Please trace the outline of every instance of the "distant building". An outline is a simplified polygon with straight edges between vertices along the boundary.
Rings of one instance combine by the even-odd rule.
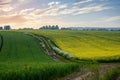
[[[3,30],[3,27],[0,27],[0,30]]]
[[[10,25],[5,25],[4,28],[4,30],[10,30],[11,29]]]

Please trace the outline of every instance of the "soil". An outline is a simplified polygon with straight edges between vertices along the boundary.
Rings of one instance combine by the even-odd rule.
[[[75,72],[69,75],[59,79],[57,80],[93,80],[94,78],[94,80],[98,79],[99,80],[99,78],[105,74],[105,72],[109,71],[109,70],[117,68],[118,65],[116,64],[101,64],[98,70],[99,71],[85,70],[85,68],[78,68],[80,69]],[[120,75],[119,75],[113,79],[110,80],[120,80]],[[84,70],[81,70],[82,69]]]

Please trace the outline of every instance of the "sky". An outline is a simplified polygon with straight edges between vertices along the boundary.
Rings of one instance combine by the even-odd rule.
[[[27,27],[28,28],[34,28],[36,29],[41,27],[45,25],[58,25],[61,27],[120,27],[120,0],[0,0],[0,26],[8,25],[12,25],[10,26],[15,29]]]

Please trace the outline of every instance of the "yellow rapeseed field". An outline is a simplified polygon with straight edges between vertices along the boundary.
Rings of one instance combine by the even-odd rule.
[[[32,32],[37,34],[46,36],[55,42],[62,50],[66,51],[75,56],[81,59],[97,59],[101,58],[112,57],[119,58],[120,56],[120,31],[80,31],[64,30],[65,31],[61,30],[57,31],[53,30],[54,31],[50,30],[37,30],[35,31],[29,31],[27,32]]]

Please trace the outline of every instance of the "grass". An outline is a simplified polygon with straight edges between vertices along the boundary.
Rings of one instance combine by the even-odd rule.
[[[3,34],[4,44],[0,53],[0,62],[9,62],[7,61],[11,62],[15,61],[17,62],[21,61],[20,62],[25,60],[26,61],[31,62],[35,62],[33,61],[38,62],[54,62],[49,56],[45,55],[43,51],[40,47],[39,45],[34,38],[29,36],[22,33],[16,32],[2,32],[1,34],[2,36]]]
[[[23,63],[25,64],[18,63],[6,64],[8,63],[4,64],[0,64],[1,67],[0,68],[1,69],[0,72],[0,80],[49,80],[47,79],[53,80],[66,75],[69,74],[78,68],[78,65],[77,64],[63,63],[33,63],[29,62],[31,63]],[[2,70],[3,69],[5,70]]]
[[[20,32],[6,31],[2,31],[0,34],[1,35],[3,36],[3,43],[2,50],[0,52],[0,80],[45,80],[52,79],[50,80],[57,79],[59,77],[64,76],[72,72],[78,68],[79,66],[79,65],[75,63],[71,63],[57,62],[55,61],[47,55],[46,55],[41,47],[38,43],[40,43],[36,39],[32,37]],[[1,43],[1,39],[0,41]]]
[[[107,71],[103,77],[102,76],[101,80],[117,80],[118,76],[120,76],[120,66],[119,68],[110,70],[111,71]]]
[[[0,52],[2,50],[3,42],[3,37],[4,36],[0,35]]]
[[[116,60],[114,61],[120,60],[120,32],[118,31],[79,31],[63,30],[56,30],[58,31],[52,30],[24,30],[21,32],[30,32],[41,35],[45,36],[54,41],[59,47],[60,48],[65,51],[81,59],[85,59],[100,60],[105,60],[109,61]]]

